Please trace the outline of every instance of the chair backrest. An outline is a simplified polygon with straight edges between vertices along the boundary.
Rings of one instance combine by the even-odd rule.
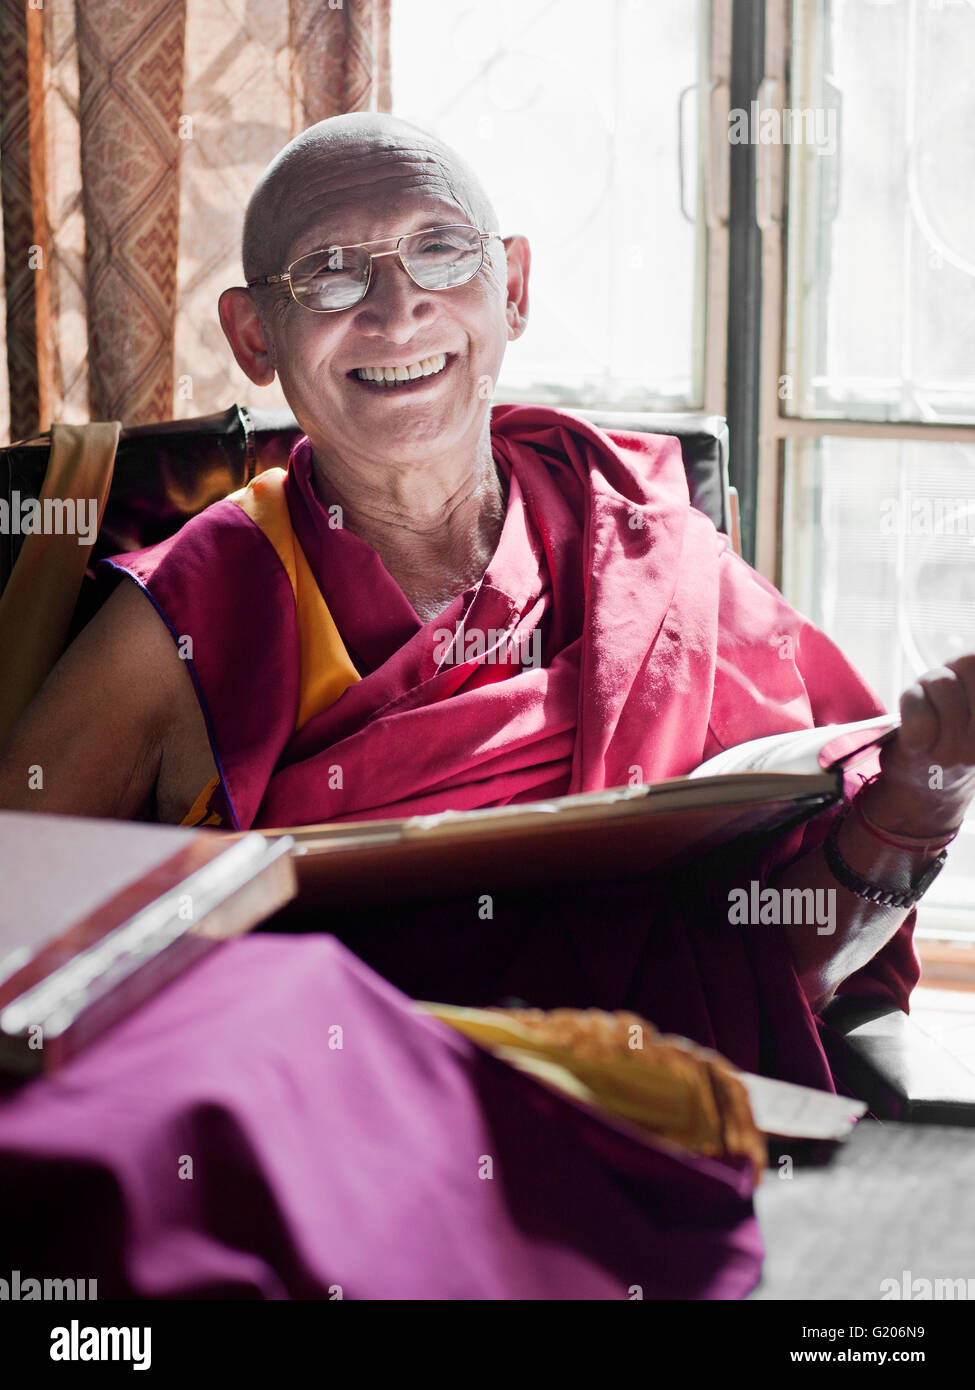
[[[101,558],[146,546],[166,538],[209,504],[246,484],[257,473],[273,466],[284,466],[301,431],[291,411],[232,406],[224,413],[126,429],[122,431],[109,498],[69,636],[73,637],[95,611],[104,594],[91,573]],[[734,518],[728,480],[728,430],[720,416],[699,413],[679,414],[577,412],[602,428],[675,435],[680,441],[692,504],[710,517],[718,529],[732,536]],[[39,497],[47,466],[50,438],[47,434],[0,449],[0,497],[24,499]],[[0,593],[4,588],[24,538],[9,533],[0,535]]]

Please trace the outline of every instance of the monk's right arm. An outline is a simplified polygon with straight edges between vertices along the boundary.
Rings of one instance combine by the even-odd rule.
[[[0,808],[130,819],[152,814],[153,796],[162,761],[165,742],[187,681],[170,635],[143,595],[131,583],[122,582],[62,657],[0,751]]]

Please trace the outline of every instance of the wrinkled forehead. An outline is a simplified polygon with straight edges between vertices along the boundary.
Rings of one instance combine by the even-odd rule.
[[[479,223],[476,196],[463,176],[435,151],[395,145],[378,147],[373,144],[325,154],[310,160],[293,181],[282,221],[281,249],[288,262],[311,250],[331,245],[346,245],[396,236],[430,226],[459,222]]]

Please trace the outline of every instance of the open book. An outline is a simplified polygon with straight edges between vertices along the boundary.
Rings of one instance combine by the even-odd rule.
[[[896,731],[900,718],[885,714],[867,720],[776,734],[728,749],[683,777],[488,809],[261,831],[266,837],[293,836],[301,907],[350,905],[360,907],[384,901],[441,898],[468,891],[487,892],[497,883],[509,888],[542,884],[640,877],[662,866],[680,866],[734,841],[787,828],[807,820],[843,797],[843,771],[871,754]]]

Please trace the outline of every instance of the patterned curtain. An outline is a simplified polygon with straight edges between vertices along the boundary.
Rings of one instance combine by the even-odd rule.
[[[3,223],[0,322],[8,364],[0,400],[1,437],[24,438],[58,421],[121,419],[126,426],[222,410],[234,399],[254,399],[255,389],[234,364],[217,321],[216,300],[223,287],[240,281],[240,236],[246,200],[263,166],[299,129],[343,110],[390,110],[388,0],[138,0],[0,0],[0,49],[5,59],[0,94],[0,192]],[[261,391],[261,405],[283,404],[276,387]]]

